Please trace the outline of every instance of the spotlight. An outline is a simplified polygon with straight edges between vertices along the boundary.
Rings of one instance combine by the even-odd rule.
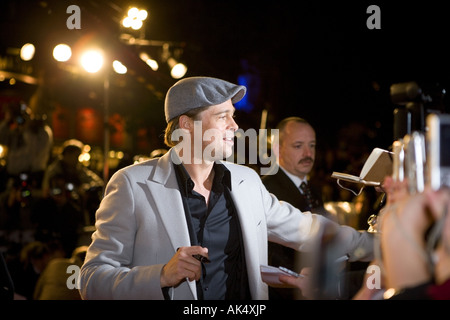
[[[174,58],[170,57],[169,57],[167,61],[168,64],[171,69],[170,74],[171,72],[171,76],[175,79],[179,79],[183,77],[186,74],[187,70],[187,66],[182,63],[176,61]]]
[[[104,58],[101,52],[97,50],[89,50],[84,53],[81,58],[81,64],[86,71],[90,73],[95,73],[99,71],[103,65]]]
[[[34,57],[35,51],[35,47],[34,45],[30,43],[25,43],[20,50],[20,56],[22,60],[26,61],[30,61]]]
[[[143,25],[143,21],[147,18],[148,14],[149,13],[145,10],[139,10],[139,9],[135,7],[128,9],[128,16],[123,19],[122,24],[125,28],[131,28],[135,30],[139,30]]]
[[[54,48],[53,52],[53,56],[55,60],[62,62],[68,61],[70,58],[72,54],[71,48],[68,45],[64,44],[59,44]]]
[[[157,71],[159,67],[159,66],[158,62],[150,57],[147,53],[143,52],[140,53],[140,57],[145,63],[146,61],[146,64],[150,66],[150,67],[153,71]]]
[[[121,61],[115,60],[113,62],[113,68],[116,73],[121,74],[126,74],[127,72],[127,67],[120,62]]]

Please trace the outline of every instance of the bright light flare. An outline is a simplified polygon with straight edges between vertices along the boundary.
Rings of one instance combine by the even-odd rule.
[[[148,16],[148,12],[145,10],[139,10],[139,12],[137,18],[142,21],[144,21]]]
[[[120,62],[121,61],[115,60],[113,62],[113,68],[116,73],[121,74],[126,74],[127,72],[127,67]]]
[[[122,25],[126,28],[130,28],[132,24],[133,20],[131,17],[125,17],[122,22]]]
[[[147,53],[143,52],[140,53],[140,57],[153,71],[157,71],[159,69],[159,65],[157,61],[151,58]]]
[[[35,47],[34,45],[30,43],[27,43],[23,45],[20,51],[20,55],[21,59],[25,61],[29,61],[33,59],[35,52]]]
[[[90,73],[95,73],[99,71],[102,67],[104,62],[103,54],[98,50],[89,50],[82,54],[81,59],[81,64],[86,71]]]
[[[53,56],[55,60],[62,62],[68,61],[71,58],[72,54],[71,47],[65,44],[59,44],[54,48],[53,52]]]
[[[145,61],[147,65],[151,66],[150,67],[153,71],[157,71],[159,69],[159,65],[157,61],[153,59],[150,58]]]
[[[132,19],[131,28],[134,30],[138,30],[143,26],[143,22],[140,20],[134,19],[133,21]]]
[[[128,16],[133,19],[137,19],[139,13],[139,9],[135,7],[133,7],[128,10]]]
[[[143,22],[148,16],[148,12],[145,10],[139,10],[139,9],[135,7],[128,9],[128,16],[123,19],[122,21],[122,25],[127,28],[131,28],[135,30],[139,30],[143,26]]]
[[[183,77],[187,72],[187,66],[182,63],[177,62],[175,59],[171,58],[169,58],[167,62],[168,62],[168,64],[171,69],[170,74],[171,72],[171,76],[175,79],[179,79]]]

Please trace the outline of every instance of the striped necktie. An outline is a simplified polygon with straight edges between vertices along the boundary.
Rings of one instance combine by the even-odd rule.
[[[311,191],[308,185],[304,182],[302,182],[300,186],[301,191],[302,190],[306,200],[307,206],[306,210],[311,210],[313,207],[313,199]]]

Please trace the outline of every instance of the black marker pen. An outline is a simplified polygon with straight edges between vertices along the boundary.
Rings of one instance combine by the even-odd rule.
[[[210,260],[206,257],[199,254],[196,254],[192,256],[194,257],[194,258],[201,262],[206,263],[210,263]]]

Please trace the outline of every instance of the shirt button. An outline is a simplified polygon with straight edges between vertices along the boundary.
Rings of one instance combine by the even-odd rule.
[[[204,291],[208,291],[209,287],[206,287],[205,286]]]

